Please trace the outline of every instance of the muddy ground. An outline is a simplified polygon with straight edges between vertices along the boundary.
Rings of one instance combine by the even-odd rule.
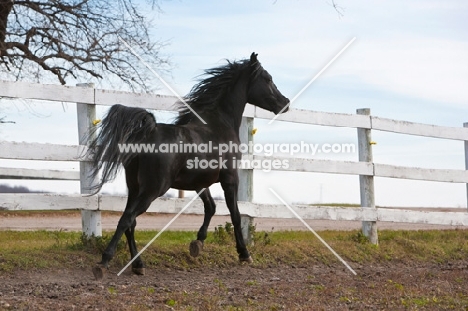
[[[128,271],[117,277],[118,269],[110,270],[103,281],[95,281],[89,268],[73,268],[62,270],[19,271],[1,275],[0,290],[0,309],[5,310],[184,310],[445,310],[468,310],[468,261],[454,263],[415,265],[404,263],[394,263],[365,266],[354,266],[358,276],[353,275],[341,265],[331,266],[319,265],[306,267],[282,266],[261,269],[245,265],[222,269],[208,267],[179,270],[165,268],[147,269],[147,275],[137,276]]]
[[[0,310],[468,310],[468,258],[463,261],[436,263],[417,263],[401,261],[392,261],[364,266],[354,263],[350,263],[357,273],[356,277],[339,262],[330,265],[320,264],[308,266],[280,265],[260,268],[246,265],[237,265],[227,268],[205,266],[182,269],[169,268],[162,266],[147,268],[145,276],[137,276],[128,271],[117,277],[121,267],[112,267],[102,281],[95,281],[90,268],[78,266],[60,270],[45,269],[7,272],[0,272]],[[80,230],[80,215],[60,217],[23,217],[3,215],[0,219],[3,228],[20,230],[43,229]],[[359,222],[330,222],[319,221],[310,224],[314,228],[348,230],[359,228]],[[288,225],[295,230],[304,228],[293,220],[261,223],[259,230],[284,229]],[[140,220],[140,229],[158,229],[158,221],[167,222],[164,217],[146,216]],[[177,223],[185,229],[196,230],[201,222],[199,218],[183,217]],[[117,215],[103,217],[103,229],[113,229],[118,219]],[[225,223],[229,218],[215,218],[211,227]],[[433,229],[434,225],[427,228],[406,225],[403,229]],[[392,229],[402,229],[399,223]]]

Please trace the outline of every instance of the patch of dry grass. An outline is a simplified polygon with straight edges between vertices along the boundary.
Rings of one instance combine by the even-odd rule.
[[[362,264],[366,263],[395,261],[428,262],[436,263],[460,260],[468,258],[468,230],[432,231],[383,231],[379,232],[380,246],[369,244],[359,231],[323,231],[319,233],[339,255],[351,263]],[[112,232],[106,232],[102,238],[84,239],[78,232],[44,231],[0,231],[0,243],[2,251],[0,257],[0,270],[7,271],[17,268],[36,268],[52,266],[66,266],[77,260],[83,265],[92,264],[100,259],[100,254],[111,237]],[[161,235],[143,254],[143,259],[149,267],[162,264],[176,268],[180,267],[201,266],[206,264],[223,267],[232,265],[237,262],[234,240],[230,234],[210,232],[201,256],[195,259],[190,257],[188,250],[189,242],[196,237],[196,232],[168,231]],[[319,263],[328,264],[339,262],[310,232],[300,231],[284,231],[282,232],[254,232],[254,245],[249,248],[258,268],[283,264],[304,266]],[[126,263],[129,256],[124,238],[120,244],[113,264],[118,266]],[[156,231],[137,231],[136,238],[140,248],[150,241],[155,235]]]

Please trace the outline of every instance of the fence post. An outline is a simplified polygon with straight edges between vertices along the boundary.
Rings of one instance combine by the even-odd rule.
[[[465,169],[468,170],[468,141],[464,141],[465,159]],[[468,210],[468,182],[466,185],[467,207]],[[468,128],[468,122],[467,122],[462,125],[466,128]]]
[[[185,197],[185,193],[184,190],[178,190],[178,198],[184,198]]]
[[[374,185],[374,176],[359,175],[360,185],[360,195],[361,207],[368,208],[375,208]],[[371,129],[359,128],[357,129],[358,135],[358,139],[359,161],[373,163],[371,139]],[[373,244],[378,245],[378,237],[376,221],[362,221],[362,232],[369,240]],[[362,109],[357,109],[357,114],[362,115],[370,115],[370,109],[366,108]]]
[[[251,202],[253,198],[253,169],[238,169],[239,179],[238,200],[240,201]],[[249,142],[253,141],[253,137],[252,130],[253,130],[254,118],[247,117],[243,117],[239,130],[240,140],[242,144],[249,144]],[[253,242],[251,229],[253,225],[254,218],[249,216],[250,215],[241,214],[241,222],[242,232],[244,240],[247,245],[251,245]]]
[[[95,133],[88,131],[94,126],[93,122],[96,118],[96,112],[94,104],[77,103],[77,113],[79,144],[82,145],[89,145],[89,141],[95,138]],[[96,236],[102,236],[101,212],[92,210],[81,210],[82,222],[82,231],[87,237]],[[92,163],[86,161],[80,161],[80,186],[81,194],[90,194],[91,192],[90,188],[97,183],[97,180],[91,178]],[[94,83],[81,83],[76,85],[79,87],[94,88]]]

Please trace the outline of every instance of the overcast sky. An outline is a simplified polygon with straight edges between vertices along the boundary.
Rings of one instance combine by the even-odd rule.
[[[225,59],[235,60],[249,57],[251,52],[257,52],[264,67],[271,73],[276,84],[284,95],[293,98],[354,36],[356,41],[294,102],[293,107],[327,112],[355,113],[357,108],[370,108],[374,116],[447,126],[459,126],[468,121],[468,1],[352,1],[336,0],[340,14],[331,5],[331,1],[213,1],[165,1],[161,3],[162,14],[154,14],[155,38],[169,41],[162,53],[169,55],[174,66],[171,76],[164,77],[182,96],[188,92],[204,69],[224,64]],[[276,200],[266,188],[272,187],[289,202],[334,202],[359,203],[358,176],[275,172],[266,173],[255,171],[255,201],[272,202]],[[396,165],[464,169],[463,142],[424,138],[373,131],[375,162]],[[36,104],[31,106],[32,112],[19,105],[6,104],[5,111],[10,118],[16,121],[17,125],[3,125],[0,129],[0,137],[5,140],[77,143],[75,108],[73,104],[58,105]],[[451,206],[466,207],[466,194],[465,185],[376,178],[376,201],[378,205],[395,206]],[[357,143],[355,129],[299,125],[279,122],[269,125],[265,121],[256,120],[257,133],[254,138],[258,142],[297,142],[304,140],[313,143]],[[12,184],[26,184],[36,189],[40,187],[59,191],[78,191],[77,183],[16,181]],[[315,155],[320,158],[357,161],[357,154]],[[43,163],[43,167],[77,169],[77,164]],[[107,187],[109,191],[124,191],[124,186],[118,183]],[[169,120],[168,115],[158,115],[158,120]],[[3,165],[19,165],[10,161],[2,161]],[[161,88],[161,93],[170,94],[168,90]],[[29,167],[30,163],[20,163],[24,167]]]

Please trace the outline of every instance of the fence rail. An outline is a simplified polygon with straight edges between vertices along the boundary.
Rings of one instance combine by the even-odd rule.
[[[431,181],[459,183],[468,183],[468,170],[444,169],[434,169],[399,166],[384,164],[362,162],[344,161],[288,157],[280,157],[256,155],[252,155],[246,159],[249,159],[261,161],[266,160],[288,160],[288,166],[277,170],[289,171],[325,173],[359,175]],[[75,145],[65,145],[41,143],[28,143],[8,142],[4,141],[0,143],[0,159],[30,160],[53,161],[85,161],[86,146]],[[41,170],[23,169],[22,173],[10,174],[17,177],[11,179],[38,179]],[[47,174],[44,174],[44,179],[52,179],[54,174],[58,174],[57,179],[78,180],[71,177],[74,176],[72,171],[63,171],[68,177],[60,177],[58,171],[49,170]],[[15,169],[7,168],[0,168],[0,177],[9,174]],[[21,172],[18,168],[15,172]],[[49,173],[50,177],[46,178]]]
[[[369,208],[331,207],[303,205],[294,205],[295,211],[304,219],[348,221],[373,221],[413,223],[439,225],[468,226],[468,213],[457,212],[409,210],[385,208],[373,209]],[[48,194],[31,193],[25,194],[1,194],[0,209],[15,211],[22,210],[77,210],[75,209],[94,211],[123,211],[126,203],[126,196],[97,195],[93,196]],[[239,209],[246,215],[253,218],[296,218],[283,204],[264,204],[248,202],[239,202]],[[150,205],[148,212],[166,213],[177,214],[188,203],[189,199],[177,199],[160,197]],[[197,200],[187,209],[186,214],[204,215],[204,209],[201,200]],[[224,201],[217,201],[216,215],[229,215],[229,211]]]
[[[285,158],[248,155],[252,160],[288,160],[289,166],[279,170],[357,175],[361,176],[361,208],[356,209],[350,208],[302,206],[296,206],[299,214],[305,219],[360,220],[375,225],[375,221],[385,221],[468,226],[468,212],[426,212],[396,209],[377,209],[372,204],[374,194],[369,192],[369,185],[373,184],[373,177],[384,177],[456,183],[466,183],[468,192],[468,171],[451,169],[432,169],[373,163],[369,142],[371,130],[376,130],[411,135],[465,141],[465,162],[468,170],[468,123],[461,127],[449,127],[395,120],[373,116],[361,109],[357,114],[330,113],[297,109],[291,109],[288,113],[278,116],[276,121],[283,121],[326,126],[356,128],[364,143],[358,147],[363,156],[359,162],[310,159],[291,157]],[[95,105],[109,106],[115,104],[121,104],[156,110],[175,111],[177,98],[168,96],[95,89],[88,87],[77,87],[37,84],[21,82],[0,81],[0,97],[44,100],[54,102],[78,102],[82,109],[94,109]],[[80,209],[84,211],[123,210],[125,197],[94,195],[96,196],[40,194],[1,194],[0,199],[0,209],[15,210],[58,209]],[[86,141],[79,145],[63,145],[43,143],[24,143],[0,141],[0,159],[36,160],[49,161],[79,161],[85,165]],[[77,180],[83,181],[83,173],[72,171],[42,170],[18,168],[0,168],[0,178],[11,179],[44,179]],[[255,217],[294,218],[282,205],[257,204],[250,202],[241,202],[240,206],[242,213]],[[247,104],[244,114],[245,123],[241,128],[241,135],[244,141],[252,138],[249,130],[252,126],[253,118],[270,119],[274,114]],[[149,211],[168,213],[180,211],[185,201],[180,199],[158,199],[151,206]],[[239,199],[250,201],[252,196],[251,170],[244,170],[241,175]],[[204,213],[201,202],[197,202],[189,211],[196,214]],[[221,202],[216,214],[228,214],[227,208]],[[90,123],[83,122],[85,117],[83,112],[78,111],[77,116],[83,127]],[[363,200],[363,195],[368,198],[372,200]],[[368,186],[363,187],[364,179]],[[99,228],[92,233],[99,233]],[[94,222],[99,226],[99,220]]]

